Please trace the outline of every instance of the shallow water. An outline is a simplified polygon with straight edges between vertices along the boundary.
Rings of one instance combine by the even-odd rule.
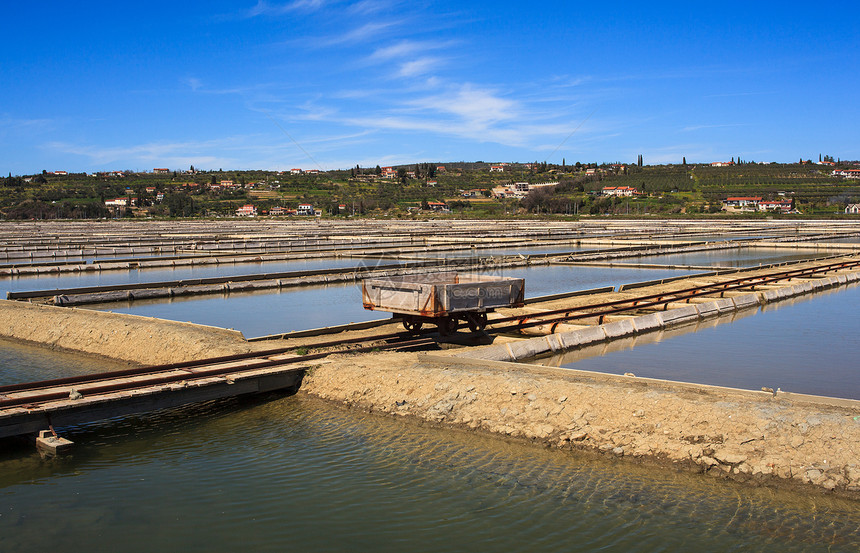
[[[44,347],[24,344],[0,338],[0,385],[27,382],[117,370],[128,368],[128,364],[108,359],[54,351]]]
[[[538,361],[542,364],[617,374],[632,372],[637,376],[757,390],[766,387],[791,392],[860,399],[860,320],[857,316],[857,308],[860,303],[860,284],[768,305],[760,310],[748,310],[725,317],[662,332],[656,332],[588,347]]]
[[[49,290],[134,283],[144,283],[257,274],[374,266],[380,264],[400,264],[399,260],[378,258],[323,258],[319,259],[300,259],[272,262],[255,262],[231,264],[184,266],[173,268],[142,269],[136,270],[115,270],[100,272],[49,274],[28,276],[0,277],[0,297],[5,299],[7,291]]]
[[[477,257],[498,256],[513,256],[517,255],[530,256],[539,256],[571,252],[580,251],[586,249],[596,249],[590,246],[582,246],[574,243],[572,244],[563,244],[551,246],[521,246],[483,249],[477,249],[464,251],[442,252],[426,252],[407,254],[410,256],[418,256],[428,258],[459,258],[475,256]]]
[[[622,262],[703,266],[726,267],[750,267],[765,264],[804,260],[833,254],[824,251],[783,249],[779,248],[746,247],[720,250],[637,257]]]
[[[544,449],[345,410],[298,395],[265,402],[232,400],[64,430],[75,443],[74,453],[66,459],[42,460],[22,444],[0,452],[0,550],[103,551],[238,551],[608,551],[612,552],[693,551],[852,551],[860,547],[860,504],[813,495],[743,487],[725,481],[626,464],[585,455]]]
[[[851,236],[845,237],[834,239],[823,240],[819,243],[826,244],[830,243],[841,244],[860,244],[860,236]]]
[[[29,443],[0,439],[0,551],[284,551],[585,551],[630,552],[673,551],[738,551],[791,552],[860,550],[860,503],[816,495],[747,487],[720,480],[520,444],[349,411],[302,396],[212,402],[182,409],[61,429],[75,444],[73,455],[59,459],[40,459]],[[602,345],[575,363],[575,367],[746,387],[773,386],[787,390],[857,397],[856,361],[860,356],[856,308],[860,303],[860,285],[736,314],[731,324],[704,321],[696,332],[679,331],[638,337],[635,351],[622,341]],[[357,288],[332,286],[291,292],[243,295],[148,304],[170,318],[201,317],[210,323],[243,321],[264,333],[317,326],[356,307],[361,321],[377,314],[361,310]],[[0,384],[118,369],[125,365],[0,341]],[[526,277],[529,296],[680,275],[679,271],[610,269],[563,266],[513,269],[502,274]]]
[[[391,318],[391,313],[363,310],[360,287],[353,284],[334,284],[326,286],[306,287],[254,293],[233,293],[226,295],[188,296],[149,301],[119,302],[87,306],[96,309],[198,323],[241,330],[246,338],[356,322]],[[531,297],[683,275],[690,271],[643,269],[612,269],[595,267],[551,266],[545,265],[489,271],[481,274],[525,278],[526,297]]]

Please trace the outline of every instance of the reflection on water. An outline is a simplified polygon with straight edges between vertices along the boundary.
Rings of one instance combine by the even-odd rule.
[[[125,369],[129,367],[127,363],[91,356],[53,351],[43,347],[23,344],[5,339],[0,339],[0,385],[34,381]]]
[[[757,390],[764,386],[791,392],[860,399],[860,384],[857,362],[860,357],[860,328],[857,323],[857,307],[860,303],[860,284],[809,296],[801,296],[791,300],[767,305],[760,310],[748,310],[678,328],[655,332],[587,347],[537,361],[542,364],[617,374],[632,372],[638,376]]]
[[[860,505],[819,496],[743,487],[728,482],[523,445],[344,410],[300,395],[264,402],[231,400],[75,429],[67,433],[76,443],[72,457],[46,461],[33,454],[0,454],[0,551],[45,550],[55,551],[122,550],[267,551],[595,551],[773,551],[856,550],[860,545]]]
[[[649,256],[633,258],[630,262],[702,266],[729,267],[749,267],[764,264],[803,260],[830,254],[826,251],[804,250],[797,250],[777,248],[751,247],[731,249]]]
[[[842,244],[855,244],[860,245],[860,235],[856,236],[850,236],[834,239],[828,239],[820,241],[820,243],[825,244],[833,243]]]
[[[318,259],[296,259],[287,261],[267,262],[251,262],[231,264],[217,264],[133,270],[100,271],[8,277],[0,277],[0,297],[5,299],[7,291],[48,290],[136,283],[145,283],[245,275],[373,266],[380,264],[400,264],[399,260],[378,258],[322,258]]]
[[[562,243],[562,244],[550,246],[524,246],[497,248],[477,248],[467,251],[423,252],[407,254],[407,257],[436,258],[450,259],[451,258],[501,256],[514,256],[518,255],[527,256],[541,256],[580,251],[584,249],[594,249],[575,243]]]
[[[351,283],[273,290],[257,293],[232,293],[228,295],[191,297],[187,296],[160,300],[137,300],[133,302],[103,304],[88,306],[96,309],[198,323],[240,330],[247,337],[253,337],[355,322],[390,318],[391,313],[363,310],[360,285]],[[510,277],[525,278],[526,298],[605,286],[616,286],[623,283],[678,276],[689,272],[666,269],[614,269],[595,267],[553,266],[542,265],[496,270],[480,273]]]

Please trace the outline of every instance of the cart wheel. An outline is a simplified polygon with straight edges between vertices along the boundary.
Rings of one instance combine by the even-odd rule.
[[[467,323],[469,328],[472,332],[484,330],[487,324],[487,313],[471,313],[467,315]]]
[[[438,326],[440,334],[444,336],[447,336],[455,333],[458,327],[458,322],[456,318],[450,317],[444,317],[439,321]]]
[[[418,333],[421,329],[423,325],[423,322],[410,319],[403,319],[402,324],[407,331],[411,333]]]

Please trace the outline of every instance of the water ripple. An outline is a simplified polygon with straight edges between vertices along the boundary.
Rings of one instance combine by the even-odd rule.
[[[67,459],[42,460],[36,455],[0,455],[0,549],[51,547],[55,550],[111,547],[131,543],[130,551],[158,548],[210,551],[283,549],[286,545],[299,550],[437,551],[442,550],[522,551],[673,551],[695,548],[704,551],[801,551],[860,548],[860,505],[823,497],[736,486],[730,483],[616,463],[586,455],[556,452],[344,410],[301,396],[259,400],[229,400],[68,429],[76,444],[74,454]]]

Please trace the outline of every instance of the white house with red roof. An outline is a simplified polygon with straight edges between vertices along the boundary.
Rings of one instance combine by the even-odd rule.
[[[777,200],[773,201],[763,200],[758,203],[757,208],[760,211],[778,211],[786,213],[791,211],[791,200]]]
[[[759,209],[757,205],[762,201],[762,197],[729,197],[722,201],[723,206],[723,210],[731,212],[732,211],[755,211]]]
[[[634,187],[624,186],[620,186],[616,187],[602,187],[601,194],[605,196],[612,196],[629,197],[642,194]]]
[[[246,204],[235,211],[237,216],[247,216],[252,217],[257,216],[257,209],[254,205],[250,204]]]
[[[831,172],[831,176],[840,176],[846,178],[856,179],[860,179],[860,169],[838,169],[840,170],[835,170]]]

